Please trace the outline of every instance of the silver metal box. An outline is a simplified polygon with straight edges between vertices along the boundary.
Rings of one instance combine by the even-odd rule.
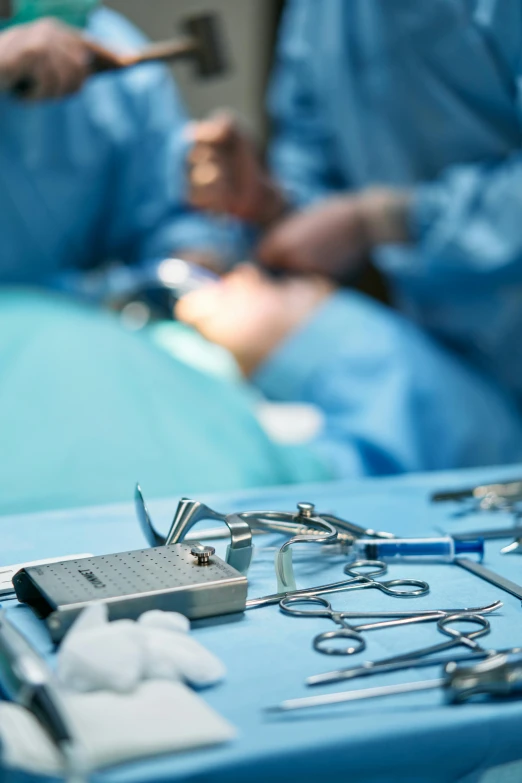
[[[206,565],[191,554],[193,544],[178,544],[60,562],[24,568],[13,577],[13,584],[19,600],[30,605],[40,617],[44,618],[54,641],[59,641],[84,607],[95,602],[108,604],[110,619],[136,618],[145,611],[153,609],[177,611],[192,619],[202,618],[244,611],[247,593],[247,578],[214,554]]]

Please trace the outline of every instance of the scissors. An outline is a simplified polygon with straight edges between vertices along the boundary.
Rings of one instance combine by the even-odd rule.
[[[442,649],[440,645],[419,650],[404,656],[399,656],[373,661],[368,661],[358,666],[344,668],[308,677],[306,681],[307,685],[323,685],[383,673],[399,671],[407,669],[447,664],[450,660],[459,662],[466,661],[474,661],[499,655],[522,652],[522,648],[510,648],[498,650],[492,649],[486,649],[476,642],[476,638],[488,634],[490,629],[488,621],[475,614],[467,614],[457,613],[439,618],[438,629],[443,633],[452,637],[452,641],[441,645],[445,649],[459,645],[465,646],[466,651],[460,654],[452,653],[452,657],[432,655],[435,651]],[[462,622],[466,622],[480,626],[476,631],[464,633],[451,626]]]
[[[279,606],[284,613],[296,616],[307,616],[326,617],[342,627],[338,630],[321,633],[312,640],[314,649],[325,654],[340,655],[348,655],[362,651],[366,645],[360,631],[394,626],[437,619],[440,615],[435,614],[403,618],[356,626],[350,626],[346,621],[347,613],[336,611],[327,600],[316,595],[295,595],[281,599]],[[425,595],[429,592],[429,586],[425,581],[410,579],[398,579],[386,581],[377,581],[374,577],[387,574],[387,565],[381,561],[359,560],[345,566],[344,573],[353,578],[333,585],[331,592],[369,588],[376,588],[388,595],[399,597],[413,597]],[[331,639],[349,639],[353,643],[345,648],[324,645]],[[399,587],[416,588],[412,590],[400,590]],[[308,604],[309,608],[297,608],[298,603],[302,606]],[[321,608],[310,607],[310,603],[314,605]],[[360,569],[370,569],[363,572]]]
[[[397,579],[385,581],[378,581],[373,578],[387,573],[388,567],[384,562],[376,560],[357,560],[344,567],[344,573],[353,578],[339,583],[339,590],[354,590],[366,588],[376,588],[388,595],[395,597],[410,598],[424,595],[429,592],[429,584],[425,581],[413,579]],[[418,589],[397,590],[396,587],[414,587]],[[362,571],[360,569],[372,569]]]
[[[249,599],[246,603],[246,610],[274,604],[279,604],[283,598],[298,596],[306,597],[319,594],[340,592],[367,587],[374,587],[391,596],[405,598],[426,595],[429,591],[429,584],[423,581],[410,579],[379,582],[370,577],[387,574],[387,566],[383,561],[360,560],[352,563],[345,567],[344,574],[351,575],[352,579],[345,579],[332,583],[275,593],[258,598]],[[388,616],[410,616],[410,612],[394,612],[385,614]],[[392,588],[401,586],[417,587],[417,590],[396,590]],[[431,614],[431,610],[411,611],[411,615],[419,613],[424,614]],[[371,567],[373,570],[362,574],[356,569]],[[362,617],[369,617],[368,613],[361,612],[356,615]],[[382,612],[374,616],[383,617]],[[351,616],[355,616],[352,611]]]
[[[316,651],[330,655],[350,655],[361,651],[365,648],[366,644],[361,632],[423,622],[436,621],[450,616],[454,619],[455,615],[448,615],[442,611],[437,610],[421,615],[415,615],[352,626],[345,620],[354,615],[350,612],[335,611],[327,600],[319,596],[303,596],[288,597],[281,600],[280,608],[284,613],[295,616],[308,617],[326,617],[342,627],[338,630],[320,633],[313,639],[313,646]],[[346,649],[323,644],[333,639],[349,639],[352,643]],[[308,604],[308,608],[297,608],[297,604],[304,605]],[[312,608],[311,604],[321,608]],[[476,615],[466,615],[472,618]]]
[[[480,614],[463,616],[460,612],[439,619],[437,623],[438,630],[445,635],[450,637],[449,641],[416,650],[406,654],[383,659],[378,663],[383,664],[400,662],[418,659],[459,646],[465,646],[473,651],[482,653],[487,652],[475,639],[490,633],[490,622]],[[466,632],[451,626],[456,623],[470,623],[479,627],[475,630]]]

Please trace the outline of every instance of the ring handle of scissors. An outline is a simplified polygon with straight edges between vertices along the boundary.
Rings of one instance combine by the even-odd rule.
[[[344,567],[344,573],[353,577],[354,589],[357,582],[359,588],[368,587],[374,587],[389,595],[403,598],[416,597],[428,594],[430,589],[429,584],[425,581],[413,579],[398,579],[386,581],[377,581],[374,577],[387,573],[387,566],[383,561],[360,560],[352,563]],[[397,590],[396,587],[413,587],[418,589],[410,590]],[[371,568],[373,570],[362,573],[358,570],[362,568]],[[346,589],[350,590],[349,582]]]
[[[388,569],[386,564],[382,561],[370,560],[357,560],[344,567],[344,573],[354,577],[354,581],[373,581],[372,578],[386,574]],[[373,570],[361,571],[358,569],[371,569]]]
[[[319,634],[313,639],[313,648],[318,652],[328,655],[350,655],[360,652],[365,649],[366,645],[363,637],[357,631],[346,628],[330,631]],[[351,640],[353,644],[343,648],[332,646],[325,646],[324,643],[333,640],[340,640],[338,639]]]
[[[330,602],[319,596],[292,596],[284,598],[279,602],[280,609],[287,614],[297,616],[305,616],[330,617],[334,614]],[[314,604],[323,608],[317,609],[312,608],[306,609],[299,609],[294,607],[298,604]]]
[[[413,579],[395,579],[384,582],[374,582],[373,585],[388,595],[405,598],[416,597],[428,594],[430,590],[429,584],[425,581]],[[413,587],[417,589],[408,589],[404,590],[394,589],[398,587]]]
[[[490,624],[488,620],[481,615],[475,614],[465,615],[457,613],[438,619],[437,626],[441,632],[457,641],[471,640],[488,634],[490,630]],[[469,631],[461,631],[451,626],[456,623],[469,623],[479,627],[475,630]]]

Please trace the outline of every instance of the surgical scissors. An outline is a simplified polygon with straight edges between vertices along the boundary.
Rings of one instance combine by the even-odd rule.
[[[301,596],[306,598],[310,595],[317,595],[323,593],[332,593],[369,587],[376,587],[390,596],[407,598],[424,595],[429,592],[429,586],[427,582],[410,579],[379,582],[371,578],[387,573],[387,565],[381,561],[360,560],[347,565],[344,569],[344,573],[351,575],[352,579],[311,587],[275,593],[258,598],[250,599],[246,602],[246,610],[279,603],[284,598]],[[394,590],[393,587],[406,586],[419,588],[416,590]],[[356,569],[363,568],[373,568],[373,570],[362,574]],[[393,613],[393,616],[399,616],[406,613]],[[366,614],[358,614],[363,617],[370,616]],[[413,610],[412,615],[417,613]],[[425,610],[420,613],[426,614]]]
[[[314,649],[321,653],[329,655],[351,655],[365,650],[366,644],[361,631],[373,630],[410,624],[438,620],[441,616],[440,612],[435,611],[429,614],[404,617],[353,626],[347,623],[346,619],[351,613],[334,610],[327,600],[319,596],[311,595],[307,597],[296,596],[284,598],[280,602],[280,609],[287,614],[300,617],[321,617],[330,619],[341,627],[337,630],[320,633],[314,637],[312,644]],[[324,646],[325,641],[347,639],[353,641],[351,645],[341,648],[334,646]],[[321,607],[304,609],[295,608],[297,604],[313,604]]]
[[[381,660],[378,664],[384,664],[414,660],[447,650],[462,645],[474,651],[483,653],[487,652],[475,639],[490,633],[490,624],[488,620],[480,615],[470,615],[464,616],[459,613],[439,618],[437,625],[438,631],[452,638],[446,642],[419,649],[406,654],[391,657]],[[477,630],[465,632],[451,627],[451,623],[460,623],[465,622],[479,626]]]
[[[348,624],[346,620],[347,616],[351,616],[350,612],[345,613],[334,610],[327,600],[317,596],[311,596],[307,598],[296,597],[283,599],[280,603],[280,607],[283,612],[290,615],[305,617],[309,616],[324,617],[330,619],[342,627],[338,630],[320,633],[313,638],[312,647],[318,652],[329,655],[349,655],[364,651],[366,644],[361,632],[366,631],[439,620],[442,612],[436,611],[422,615],[409,616],[394,619],[362,624],[355,626]],[[333,646],[324,646],[326,641],[348,639],[354,643],[344,648]],[[298,609],[292,604],[320,604],[321,609]]]

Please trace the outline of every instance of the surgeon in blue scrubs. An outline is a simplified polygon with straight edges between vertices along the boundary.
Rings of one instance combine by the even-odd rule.
[[[322,400],[331,431],[345,431],[344,442],[329,451],[340,472],[352,468],[354,440],[366,473],[519,460],[522,390],[522,3],[514,0],[289,0],[283,20],[269,102],[273,131],[267,167],[260,162],[253,145],[236,121],[217,115],[193,129],[194,148],[190,157],[192,204],[242,218],[258,231],[252,252],[268,267],[341,279],[358,275],[371,256],[387,281],[394,312],[352,291],[331,291],[293,319],[294,297],[280,293],[291,282],[263,282],[272,292],[269,325],[248,330],[248,319],[256,321],[259,297],[246,272],[236,272],[234,284],[206,296],[208,300],[219,295],[227,302],[227,326],[216,320],[220,309],[191,297],[180,310],[181,316],[218,342],[232,344],[254,382],[273,399]],[[246,330],[257,350],[236,343]],[[242,313],[234,328],[233,313]]]
[[[219,226],[193,213],[183,203],[177,151],[186,115],[168,70],[155,64],[90,76],[88,64],[92,53],[91,40],[103,47],[102,54],[110,63],[112,54],[138,50],[146,43],[142,34],[120,15],[103,7],[95,0],[13,0],[0,6],[0,67],[0,273],[0,284],[54,284],[66,270],[89,270],[109,262],[137,264],[190,250],[193,257],[213,251],[226,252],[226,236]],[[12,93],[15,86],[28,79],[33,88],[22,97]]]
[[[149,496],[162,496],[274,484],[297,478],[295,467],[263,431],[253,413],[249,394],[241,388],[207,376],[176,360],[144,338],[123,329],[116,318],[97,309],[83,307],[48,289],[62,286],[62,280],[112,261],[136,266],[176,253],[207,261],[227,251],[226,237],[219,226],[183,205],[177,143],[187,117],[166,68],[154,64],[90,77],[91,39],[109,62],[113,53],[141,49],[146,40],[127,20],[92,0],[16,0],[0,3],[0,314],[0,471],[2,478],[0,514],[129,500],[138,479]],[[327,477],[327,472],[314,457],[298,476],[304,478]],[[23,81],[31,88],[21,97],[12,90]]]

